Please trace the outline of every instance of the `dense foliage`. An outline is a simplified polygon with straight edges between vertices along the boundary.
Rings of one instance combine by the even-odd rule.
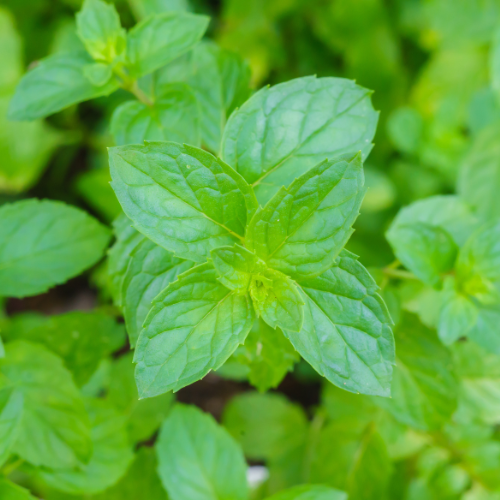
[[[500,112],[500,2],[496,0],[224,0],[220,3],[207,0],[5,0],[0,8],[0,492],[0,499],[167,500],[500,500]],[[218,397],[216,406],[205,405],[200,395],[211,384]]]

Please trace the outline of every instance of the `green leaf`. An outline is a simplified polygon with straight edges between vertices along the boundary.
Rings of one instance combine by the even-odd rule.
[[[229,434],[217,424],[211,415],[205,414],[193,406],[177,405],[162,426],[156,449],[159,464],[158,471],[163,484],[172,500],[210,500],[215,499],[248,500],[248,493],[246,478],[246,464],[241,449]]]
[[[126,36],[125,30],[121,27],[120,19],[114,5],[111,5],[101,0],[85,0],[81,11],[77,13],[76,18],[77,28],[79,37],[92,57],[96,60],[110,63],[125,50]]]
[[[261,319],[255,321],[253,326],[246,340],[244,345],[239,347],[235,352],[233,356],[236,361],[249,369],[248,374],[248,379],[250,383],[260,391],[264,392],[272,388],[276,388],[284,378],[287,372],[291,370],[294,364],[299,361],[300,357],[283,333],[279,328],[273,329]]]
[[[136,377],[140,397],[151,397],[172,390],[176,391],[203,377],[210,371],[219,368],[245,339],[253,325],[254,315],[249,297],[236,294],[218,283],[216,271],[208,263],[195,267],[178,277],[177,281],[169,285],[154,301],[138,340],[134,360],[137,364]]]
[[[414,428],[424,430],[436,430],[449,418],[456,408],[458,387],[450,352],[441,344],[433,331],[426,328],[413,316],[406,315],[395,330],[397,349],[396,367],[393,375],[391,399],[373,399],[377,404],[388,411],[399,421]]]
[[[22,40],[15,27],[14,17],[7,9],[3,8],[0,11],[0,51],[3,55],[2,62],[2,70],[0,73],[0,94],[3,95],[11,92],[14,88],[23,71],[22,50]]]
[[[131,442],[138,443],[151,439],[169,412],[174,399],[171,392],[156,397],[138,400],[139,398],[134,376],[133,353],[129,352],[115,361],[111,366],[109,379],[110,379],[107,396],[111,403],[128,419],[127,424],[128,432]]]
[[[111,125],[111,129],[115,142],[119,146],[129,144],[140,144],[146,141],[172,141],[199,146],[200,142],[199,123],[199,113],[197,101],[191,90],[184,84],[173,84],[162,89],[162,94],[156,99],[152,105],[147,105],[137,101],[128,101],[116,108],[113,114]]]
[[[297,351],[320,374],[339,387],[348,391],[374,395],[389,396],[394,358],[394,341],[391,329],[391,320],[385,304],[377,292],[378,288],[373,279],[363,266],[357,261],[355,256],[344,250],[335,262],[332,268],[316,278],[300,283],[301,291],[305,305],[305,315],[304,324],[301,332],[284,331]]]
[[[423,118],[418,111],[410,107],[405,106],[397,109],[391,113],[387,122],[387,130],[389,137],[396,148],[404,153],[411,154],[417,153],[422,141],[424,122]]]
[[[359,154],[352,157],[322,162],[294,181],[289,188],[282,187],[263,209],[256,212],[249,225],[245,243],[248,248],[266,261],[271,268],[276,269],[297,280],[314,277],[329,269],[353,232],[352,226],[358,214],[364,193],[363,185],[364,181],[361,158]]]
[[[200,110],[200,129],[202,143],[210,150],[215,153],[219,153],[224,128],[229,117],[233,110],[242,104],[249,97],[250,69],[247,63],[239,55],[221,48],[211,41],[201,41],[194,49],[163,68],[155,78],[155,93],[161,93],[171,82],[183,82],[189,85],[195,96]]]
[[[137,19],[143,19],[151,15],[164,12],[177,11],[190,11],[189,0],[130,0],[131,7]]]
[[[103,63],[94,63],[88,65],[84,67],[83,71],[86,78],[90,81],[92,85],[96,86],[100,86],[104,85],[111,79],[113,74],[111,66],[107,64]]]
[[[20,486],[9,481],[5,478],[0,478],[0,497],[4,500],[36,500],[27,489],[23,488]]]
[[[4,205],[0,209],[0,296],[22,297],[39,294],[53,286],[64,282],[92,266],[101,258],[110,238],[108,229],[81,210],[59,202],[32,199]]]
[[[490,306],[481,306],[478,310],[477,320],[473,327],[468,331],[468,338],[485,349],[496,354],[500,354],[500,337],[498,334],[498,325],[500,321],[500,306],[497,304]]]
[[[127,270],[123,278],[121,295],[124,315],[131,346],[134,347],[147,315],[152,305],[153,299],[182,273],[193,267],[194,263],[174,257],[171,253],[145,238],[131,251]]]
[[[86,52],[80,51],[57,54],[42,60],[22,78],[10,103],[8,119],[15,120],[33,120],[47,116],[57,112],[74,104],[99,97],[108,95],[119,88],[119,84],[115,77],[111,79],[103,86],[94,86],[84,74],[84,68],[94,62]]]
[[[0,468],[9,457],[12,447],[17,439],[18,433],[21,426],[21,422],[23,411],[23,396],[21,392],[17,391],[13,388],[0,389]]]
[[[134,227],[161,246],[179,256],[197,262],[205,262],[211,249],[243,240],[246,225],[256,208],[256,201],[252,190],[240,176],[229,166],[201,149],[169,142],[162,143],[152,142],[142,146],[123,146],[110,149],[110,167],[113,180],[112,185],[125,212],[134,221]]]
[[[316,485],[305,485],[301,486],[297,486],[274,495],[268,498],[268,500],[347,500],[347,494],[343,492],[326,486]]]
[[[62,358],[67,368],[71,371],[78,386],[83,386],[89,379],[95,371],[101,359],[110,355],[122,347],[125,342],[125,332],[123,326],[119,324],[111,317],[101,312],[83,312],[76,311],[64,314],[51,316],[42,324],[26,331],[17,333],[15,338],[43,344]]]
[[[89,423],[82,399],[75,384],[60,358],[42,346],[23,341],[12,341],[6,347],[6,357],[0,360],[0,390],[10,390],[20,393],[24,400],[23,413],[17,439],[11,451],[33,465],[60,468],[74,467],[88,460],[91,450]]]
[[[363,160],[370,152],[379,114],[374,111],[370,101],[371,92],[348,80],[337,78],[304,77],[261,90],[255,94],[231,116],[224,132],[222,147],[222,158],[236,169],[255,188],[258,201],[265,204],[283,185],[288,186],[292,181],[326,158],[333,159],[344,154],[353,155],[362,150]]]
[[[300,332],[304,321],[304,301],[301,296],[296,283],[281,273],[270,269],[260,274],[254,275],[250,284],[250,293],[257,316],[262,318],[267,324],[273,328],[280,328],[295,332]]]
[[[73,495],[97,493],[115,484],[125,473],[133,457],[128,441],[125,425],[126,419],[117,412],[108,402],[97,399],[88,399],[86,405],[92,427],[91,435],[92,439],[92,454],[88,463],[75,470],[68,469],[56,470],[40,470],[39,474],[48,485],[56,489]]]
[[[499,124],[493,124],[478,133],[474,139],[470,149],[462,161],[460,167],[457,186],[457,190],[460,196],[471,206],[481,219],[488,221],[498,219],[500,212],[500,202],[497,195],[500,185],[500,163],[499,159],[500,149],[497,138],[500,132]]]
[[[146,18],[129,31],[127,38],[127,48],[126,52],[130,71],[133,78],[137,78],[153,72],[193,48],[206,31],[209,21],[209,17],[183,12],[168,12]]]

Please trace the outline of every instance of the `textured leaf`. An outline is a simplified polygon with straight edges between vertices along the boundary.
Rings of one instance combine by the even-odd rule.
[[[189,50],[200,40],[208,26],[209,17],[182,12],[168,12],[146,18],[129,31],[127,38],[127,56],[132,76],[136,78],[153,72]]]
[[[60,53],[41,60],[36,67],[30,71],[22,78],[10,103],[9,112],[9,118],[13,120],[33,120],[47,116],[57,112],[74,104],[98,97],[108,95],[119,88],[119,84],[116,78],[112,78],[105,85],[99,86],[92,85],[90,81],[84,74],[84,68],[93,62],[92,58],[84,51]]]
[[[125,473],[133,457],[128,441],[125,425],[125,418],[118,414],[116,410],[106,401],[96,399],[87,401],[86,406],[89,414],[92,427],[91,433],[93,449],[89,462],[79,469],[67,470],[40,471],[40,475],[47,484],[54,488],[74,495],[79,494],[86,494],[99,492],[116,483]]]
[[[178,84],[162,88],[162,94],[156,98],[153,104],[149,106],[138,101],[128,101],[116,108],[113,114],[111,125],[111,131],[117,145],[140,144],[146,141],[173,141],[198,146],[200,142],[198,105],[195,97],[187,85]]]
[[[38,294],[79,274],[96,263],[101,257],[109,241],[109,231],[94,219],[81,210],[59,202],[32,199],[4,205],[0,209],[0,296],[20,297]]]
[[[389,396],[394,356],[394,341],[390,326],[391,322],[386,306],[377,292],[378,288],[373,279],[362,265],[349,252],[343,251],[332,268],[316,278],[300,283],[305,306],[305,317],[302,331],[298,333],[288,331],[284,332],[300,355],[312,365],[315,370],[334,384],[348,391],[374,395]]]
[[[247,222],[256,208],[255,197],[251,189],[239,175],[228,166],[205,151],[190,146],[173,143],[153,143],[142,146],[123,146],[110,149],[110,167],[113,180],[112,185],[125,212],[134,221],[134,227],[161,246],[181,257],[198,262],[204,262],[213,248],[242,241]]]
[[[123,279],[121,296],[123,300],[124,315],[131,346],[134,347],[147,315],[152,305],[153,300],[164,288],[177,279],[178,275],[193,267],[194,263],[174,257],[171,253],[145,238],[135,248],[130,254],[129,264]]]
[[[347,500],[347,494],[341,491],[329,487],[318,485],[305,485],[301,486],[297,486],[267,498],[269,500]]]
[[[213,500],[217,499],[246,500],[248,496],[246,477],[246,465],[241,449],[233,439],[222,427],[218,426],[213,417],[192,406],[177,405],[163,424],[156,446],[159,465],[158,472],[164,486],[172,500]]]
[[[141,397],[151,397],[171,390],[175,391],[203,377],[210,371],[219,368],[245,339],[253,324],[254,314],[249,297],[235,294],[219,283],[214,270],[208,263],[195,267],[178,277],[178,281],[171,284],[155,299],[137,343],[135,356],[137,385]]]
[[[60,358],[42,346],[23,341],[12,341],[6,347],[6,357],[0,361],[0,389],[21,393],[24,401],[22,418],[17,439],[11,451],[35,466],[44,466],[58,468],[75,466],[88,459],[91,451],[91,444],[88,418],[80,395],[69,373],[64,367]]]
[[[457,382],[450,353],[439,341],[433,331],[426,328],[414,316],[406,315],[396,329],[395,334],[397,349],[396,367],[393,376],[391,399],[373,399],[377,404],[391,413],[397,420],[416,429],[433,430],[440,427],[451,415],[456,408],[457,400]]]
[[[0,467],[3,465],[9,456],[12,447],[16,441],[21,424],[21,420],[23,411],[23,397],[22,393],[12,388],[0,389]]]
[[[271,268],[276,269],[297,280],[314,277],[329,269],[352,233],[352,226],[358,214],[364,193],[364,180],[360,154],[354,157],[322,162],[294,181],[289,188],[281,188],[263,209],[259,210],[250,221],[245,244],[248,248],[266,261]]]
[[[304,77],[261,90],[253,96],[231,116],[224,132],[222,147],[222,158],[239,172],[255,188],[258,201],[265,204],[283,185],[288,186],[292,181],[326,158],[333,159],[344,154],[353,155],[362,150],[364,160],[370,151],[378,117],[371,104],[369,91],[348,80],[337,78],[326,78]]]
[[[120,19],[114,5],[111,5],[101,0],[85,0],[82,9],[76,16],[76,22],[79,36],[87,50],[94,59],[104,61],[109,63],[113,61],[116,56],[122,53],[125,48],[125,41],[126,35],[125,31],[121,26]]]
[[[5,478],[0,478],[0,497],[4,500],[36,500],[34,496],[32,496],[28,490],[20,486],[9,481]]]
[[[211,41],[201,41],[194,49],[165,67],[160,71],[155,80],[156,92],[162,92],[165,85],[174,82],[183,82],[189,85],[196,97],[200,110],[200,127],[202,143],[210,150],[215,153],[219,153],[223,130],[232,111],[246,100],[249,95],[250,70],[248,64],[244,61],[237,54],[223,49]]]

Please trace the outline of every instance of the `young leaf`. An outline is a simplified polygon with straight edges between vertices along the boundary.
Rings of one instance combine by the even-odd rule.
[[[126,31],[121,27],[120,19],[113,4],[111,5],[101,0],[85,0],[82,9],[76,16],[76,22],[79,36],[91,56],[96,60],[110,63],[125,50]]]
[[[102,256],[110,238],[108,229],[81,210],[59,202],[32,199],[4,205],[0,208],[0,296],[21,297],[38,294],[79,274],[96,263]]]
[[[377,292],[378,288],[372,277],[353,255],[344,250],[337,259],[332,268],[316,278],[299,283],[305,306],[305,315],[303,328],[299,333],[284,331],[297,351],[312,365],[315,370],[334,384],[348,391],[374,395],[389,396],[394,358],[394,341],[391,329],[391,320],[385,304]]]
[[[270,269],[266,271],[253,276],[249,288],[255,310],[258,316],[262,318],[267,324],[273,328],[280,328],[295,332],[300,332],[304,321],[304,302],[300,294],[296,283],[281,273]]]
[[[439,428],[451,415],[456,408],[457,400],[457,381],[454,373],[452,360],[449,352],[439,341],[434,332],[426,328],[414,316],[406,315],[395,330],[397,349],[396,367],[393,375],[391,399],[373,399],[377,404],[388,411],[399,421],[414,428],[424,430],[433,430]]]
[[[254,317],[253,309],[248,296],[239,295],[229,290],[218,282],[215,270],[208,264],[201,264],[179,276],[177,281],[169,285],[154,301],[138,340],[134,360],[137,364],[136,377],[140,397],[151,397],[172,390],[176,391],[203,377],[211,370],[219,368],[245,339],[252,326]]]
[[[129,144],[140,144],[146,141],[172,141],[199,146],[200,142],[199,123],[199,113],[197,101],[188,86],[177,84],[162,89],[162,94],[149,106],[138,101],[127,101],[115,109],[111,123],[111,129],[115,142],[119,146]]]
[[[283,186],[289,185],[292,181],[326,158],[333,159],[345,154],[351,156],[362,150],[363,160],[370,152],[379,114],[374,111],[370,101],[371,92],[348,80],[337,78],[304,77],[261,90],[255,94],[231,116],[225,129],[222,144],[222,158],[236,169],[255,189],[259,202],[265,203]]]
[[[88,419],[81,396],[68,371],[64,367],[61,359],[42,346],[23,341],[12,341],[6,347],[6,357],[0,360],[0,391],[10,390],[20,393],[24,401],[21,422],[17,438],[11,451],[33,465],[60,468],[74,467],[88,460],[91,452],[90,432]]]
[[[36,500],[27,489],[23,488],[16,484],[11,482],[5,478],[0,478],[0,497],[4,500]]]
[[[269,497],[268,500],[347,500],[347,493],[325,486],[317,485],[303,485],[294,487]]]
[[[94,86],[84,73],[84,69],[95,61],[84,51],[77,51],[53,55],[39,62],[37,66],[23,76],[9,105],[9,120],[32,120],[45,117],[77,103],[98,97],[108,95],[119,88],[119,84],[117,78],[112,78],[105,84],[101,86]]]
[[[182,273],[193,267],[194,263],[174,257],[171,253],[145,238],[131,251],[127,270],[123,278],[121,295],[124,315],[131,346],[134,347],[147,315],[152,305],[153,299]]]
[[[276,269],[297,280],[310,278],[318,275],[330,268],[352,233],[352,226],[358,214],[364,193],[363,185],[364,181],[361,158],[359,154],[352,157],[322,162],[297,179],[287,188],[282,187],[263,209],[259,210],[250,221],[245,242],[246,246],[267,262],[270,268]]]
[[[248,500],[248,489],[246,479],[246,464],[241,449],[229,434],[215,422],[212,416],[203,413],[195,407],[177,405],[162,426],[156,449],[159,464],[158,471],[163,484],[172,500],[210,500],[215,499]]]
[[[189,146],[168,142],[162,143],[152,142],[142,146],[123,146],[110,149],[110,167],[113,180],[112,185],[125,212],[134,221],[134,227],[161,246],[181,257],[198,262],[206,261],[211,249],[243,240],[246,225],[256,208],[256,201],[252,190],[241,177],[230,167],[203,150]]]
[[[60,470],[41,470],[40,475],[47,484],[56,489],[74,495],[86,495],[102,491],[114,484],[124,475],[133,457],[128,440],[125,425],[126,420],[106,401],[98,399],[88,400],[86,404],[92,427],[91,435],[92,439],[92,454],[87,464],[81,465],[79,469],[72,470],[67,468]]]
[[[498,334],[498,325],[500,321],[500,305],[498,304],[487,306],[483,306],[479,307],[476,322],[468,332],[468,338],[488,351],[496,354],[500,354],[500,337]]]
[[[23,394],[12,387],[0,390],[0,467],[4,465],[17,438],[21,423],[23,408]]]
[[[130,71],[133,78],[137,78],[153,72],[191,49],[201,38],[207,29],[209,17],[182,12],[168,12],[146,18],[129,31],[127,38],[127,48],[126,52]]]

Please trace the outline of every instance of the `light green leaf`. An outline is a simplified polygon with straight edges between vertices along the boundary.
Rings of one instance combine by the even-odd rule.
[[[250,70],[248,64],[237,54],[221,48],[213,42],[207,41],[201,41],[194,49],[165,67],[155,77],[155,94],[162,93],[164,88],[172,82],[183,82],[188,84],[196,97],[200,110],[200,126],[202,143],[210,150],[215,153],[219,153],[223,131],[230,114],[248,98],[249,94]]]
[[[268,263],[269,267],[276,269],[297,280],[305,279],[316,276],[329,269],[353,232],[352,226],[358,215],[364,192],[363,186],[364,182],[361,158],[359,154],[353,157],[322,162],[297,179],[287,188],[282,187],[263,209],[256,212],[249,225],[245,245]]]
[[[273,329],[261,319],[255,321],[253,326],[246,340],[244,345],[239,347],[235,352],[233,356],[236,361],[242,365],[248,368],[248,379],[250,383],[260,391],[264,392],[272,388],[276,388],[284,378],[286,374],[300,358],[298,354],[279,328]]]
[[[496,304],[497,305],[485,306],[481,306],[478,310],[477,320],[473,327],[468,331],[468,338],[485,349],[496,354],[500,354],[500,336],[498,330],[498,326],[500,323],[500,305]]]
[[[96,493],[102,491],[116,483],[125,473],[133,457],[128,441],[125,425],[126,419],[117,412],[108,402],[98,399],[89,400],[85,403],[89,414],[92,427],[91,435],[92,439],[92,454],[88,463],[75,470],[66,469],[58,470],[40,470],[39,474],[48,485],[54,488],[74,495]]]
[[[111,66],[107,64],[103,63],[94,63],[88,65],[84,67],[83,71],[86,78],[90,81],[92,85],[97,86],[101,86],[106,84],[111,78],[113,74]]]
[[[6,478],[0,478],[0,497],[4,500],[36,500],[27,489],[23,488],[20,486],[7,480]]]
[[[214,499],[248,500],[248,489],[246,481],[246,464],[241,449],[229,434],[222,427],[218,426],[213,417],[192,406],[177,405],[162,426],[156,449],[159,464],[158,471],[163,484],[172,500],[210,500]]]
[[[479,132],[473,140],[471,148],[461,162],[457,185],[457,190],[462,199],[471,206],[481,219],[488,221],[497,219],[500,215],[500,201],[497,195],[500,188],[500,147],[497,140],[500,133],[500,128],[498,124],[493,124]]]
[[[83,386],[89,379],[95,371],[101,359],[110,355],[119,349],[124,345],[126,336],[124,328],[109,316],[101,312],[85,312],[76,311],[64,314],[51,316],[42,324],[26,331],[16,333],[16,339],[20,339],[43,344],[63,359],[66,366],[72,373],[78,386]]]
[[[143,19],[151,15],[164,12],[177,11],[190,11],[189,0],[130,0],[131,7],[137,19]]]
[[[267,324],[273,328],[280,328],[295,332],[300,332],[304,321],[304,303],[296,283],[281,273],[270,269],[260,274],[254,275],[250,284],[250,293],[257,316],[262,318]]]
[[[74,467],[88,460],[91,450],[89,422],[81,397],[69,371],[64,367],[61,359],[42,346],[23,341],[12,341],[6,347],[6,357],[0,360],[0,390],[10,390],[20,393],[24,400],[23,413],[17,439],[11,451],[33,465],[59,468]]]
[[[423,326],[414,316],[405,315],[395,330],[397,350],[396,367],[394,371],[392,385],[392,399],[386,399],[374,398],[375,403],[387,410],[399,421],[414,428],[424,430],[434,430],[440,427],[451,415],[456,407],[458,386],[450,353],[439,341],[434,332]]]
[[[114,361],[111,366],[109,377],[110,381],[107,390],[107,396],[110,401],[121,413],[127,417],[127,428],[131,442],[136,443],[147,441],[154,435],[169,412],[174,399],[171,392],[153,398],[139,399],[134,374],[133,353],[130,352]]]
[[[245,339],[253,325],[254,315],[249,297],[236,294],[218,283],[216,271],[208,263],[195,267],[178,277],[177,281],[169,285],[154,301],[138,340],[135,355],[137,383],[140,397],[151,397],[172,390],[176,391],[203,377],[210,371],[219,368]]]
[[[38,294],[79,274],[96,263],[102,256],[110,238],[108,229],[80,209],[55,201],[32,199],[4,205],[0,209],[0,296],[20,297]]]
[[[497,25],[497,28],[493,32],[493,37],[491,46],[489,63],[490,67],[491,85],[498,97],[500,97],[500,30]],[[491,19],[495,19],[497,17],[491,17]]]
[[[0,8],[0,51],[2,54],[2,70],[0,73],[0,95],[4,95],[10,93],[14,88],[23,71],[22,52],[22,41],[20,36],[17,32],[15,26],[14,19],[10,12],[4,8]]]
[[[111,5],[101,0],[85,0],[81,11],[77,13],[76,17],[77,29],[78,35],[82,41],[90,55],[96,60],[110,63],[125,50],[126,36],[125,30],[121,27],[120,19],[114,5]]]
[[[246,225],[256,208],[256,201],[252,190],[238,174],[226,164],[201,149],[169,142],[152,142],[142,146],[123,146],[110,149],[110,167],[113,180],[112,185],[125,212],[134,221],[134,227],[161,246],[181,257],[198,262],[205,262],[211,249],[243,240]]]
[[[283,185],[288,186],[292,181],[326,158],[333,159],[345,154],[353,155],[362,150],[363,160],[370,152],[379,114],[374,111],[370,101],[370,92],[351,81],[338,78],[326,78],[304,77],[261,90],[253,96],[231,116],[224,132],[222,147],[222,158],[239,172],[255,188],[258,201],[265,204]]]
[[[300,283],[301,291],[305,304],[305,317],[302,331],[298,333],[284,331],[297,351],[315,370],[334,384],[348,391],[374,395],[389,396],[394,358],[394,341],[391,329],[391,320],[385,304],[377,292],[378,288],[374,280],[353,255],[344,250],[334,263],[332,268],[316,278]]]
[[[182,84],[174,84],[162,89],[162,94],[149,106],[138,101],[129,101],[122,104],[114,111],[111,124],[111,130],[117,145],[140,144],[146,141],[173,141],[198,146],[200,142],[199,123],[199,111],[196,99],[190,88]]]
[[[412,154],[416,153],[421,145],[424,125],[424,120],[418,111],[410,107],[405,106],[397,109],[391,113],[387,122],[387,130],[389,137],[396,148],[404,153]]]
[[[21,421],[23,410],[23,394],[11,387],[0,390],[0,467],[4,465],[17,438],[19,430],[21,426]]]
[[[189,50],[200,40],[207,28],[209,17],[182,12],[168,12],[146,18],[129,31],[127,38],[127,48],[126,52],[130,70],[132,77],[137,78],[153,72]]]
[[[145,238],[131,251],[127,270],[123,278],[121,295],[124,315],[131,346],[134,347],[147,315],[152,305],[153,299],[182,273],[193,267],[194,263],[174,257],[171,253]]]
[[[297,486],[274,495],[268,498],[268,500],[347,500],[347,494],[343,492],[326,486],[316,485],[305,485],[301,486]]]
[[[84,68],[93,62],[91,58],[86,52],[76,51],[57,54],[42,60],[22,78],[10,103],[9,112],[9,119],[16,120],[33,120],[47,116],[57,112],[74,104],[98,97],[109,95],[120,86],[115,77],[102,86],[94,86],[84,74]]]

